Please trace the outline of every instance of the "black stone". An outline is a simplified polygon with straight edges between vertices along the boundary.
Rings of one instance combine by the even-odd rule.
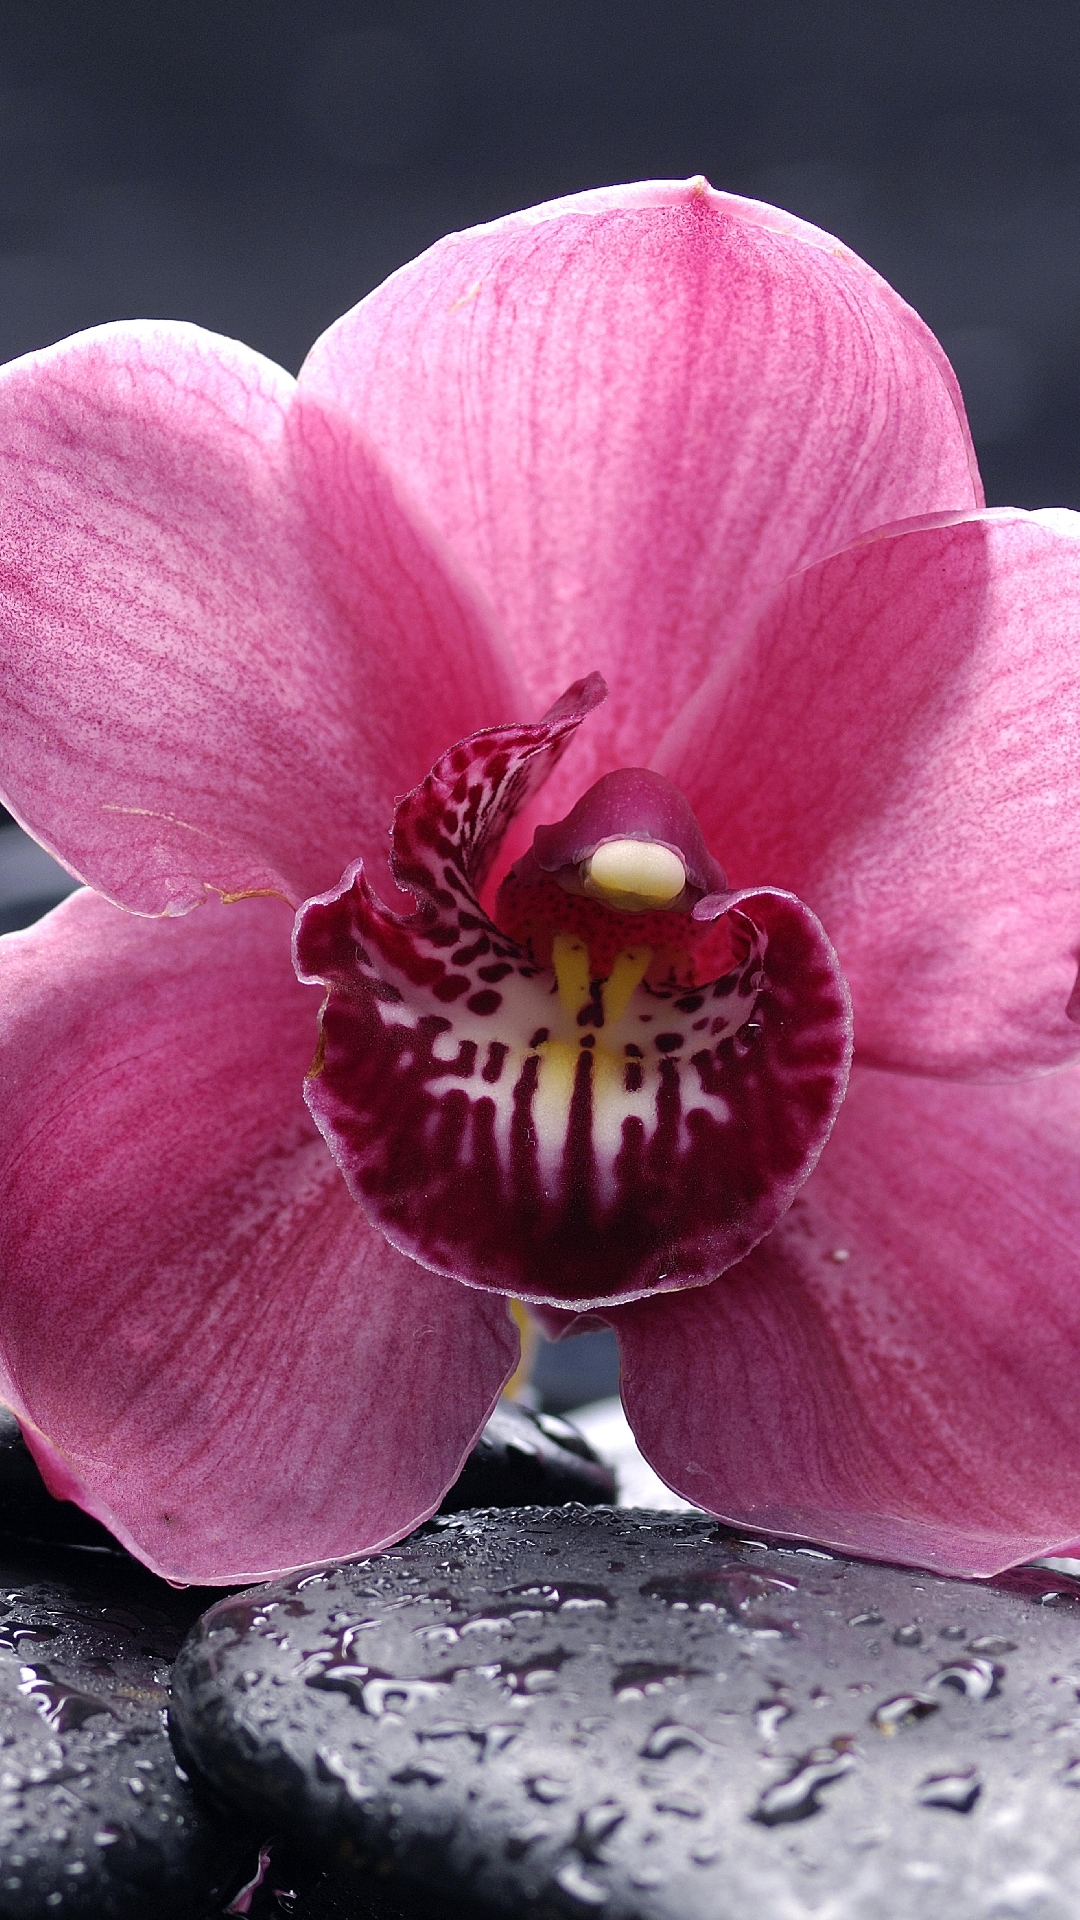
[[[70,1502],[55,1499],[48,1491],[23,1437],[17,1419],[5,1408],[0,1408],[0,1532],[29,1540],[109,1547],[122,1551],[105,1528]]]
[[[196,1626],[174,1669],[174,1715],[186,1749],[217,1792],[286,1834],[319,1862],[327,1916],[602,1916],[607,1920],[748,1920],[823,1912],[833,1920],[949,1920],[1032,1912],[1058,1920],[1080,1911],[1080,1581],[1032,1568],[987,1585],[747,1540],[702,1517],[567,1507],[441,1517],[386,1554],[219,1602]]]
[[[208,1597],[206,1592],[177,1594],[130,1561],[108,1552],[7,1544],[0,1548],[0,1917],[4,1920],[52,1920],[53,1915],[115,1920],[198,1916],[234,1874],[252,1846],[251,1829],[233,1815],[224,1823],[204,1810],[177,1768],[165,1729],[170,1663],[185,1630]]]
[[[457,1481],[446,1495],[440,1511],[455,1512],[471,1507],[557,1504],[573,1500],[586,1504],[615,1501],[616,1480],[581,1435],[563,1420],[504,1400],[495,1409]],[[105,1528],[68,1501],[56,1500],[48,1491],[13,1415],[0,1407],[0,1533],[28,1540],[108,1547],[119,1553],[125,1552]]]
[[[615,1502],[616,1494],[615,1476],[571,1425],[556,1416],[531,1411],[506,1399],[496,1407],[457,1481],[444,1498],[440,1511],[446,1515],[471,1508],[561,1504],[572,1500],[587,1505]]]

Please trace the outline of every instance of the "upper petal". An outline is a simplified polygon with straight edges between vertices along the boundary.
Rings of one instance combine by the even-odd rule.
[[[313,997],[297,985],[288,958],[289,911],[278,901],[209,908],[190,919],[147,923],[80,892],[32,931],[4,939],[4,1004],[0,1061],[0,1241],[4,1279],[0,1323],[0,1393],[19,1415],[52,1488],[96,1514],[145,1561],[170,1580],[240,1583],[291,1567],[381,1547],[434,1511],[516,1360],[517,1338],[504,1304],[426,1273],[389,1247],[352,1201],[304,1109],[301,1086],[314,1039]]]
[[[139,321],[101,328],[14,363],[0,374],[0,673],[4,685],[0,781],[11,809],[70,868],[123,905],[141,912],[183,912],[215,891],[279,890],[295,901],[331,883],[358,853],[381,857],[396,796],[420,778],[447,739],[518,709],[522,700],[488,613],[349,422],[313,402],[297,403],[292,379],[249,349],[187,325]]]
[[[852,990],[858,1056],[923,1072],[979,1077],[1042,1071],[1080,1055],[1076,989],[1080,938],[1080,644],[1080,541],[1054,520],[1002,509],[945,524],[895,531],[842,553],[789,580],[758,617],[737,654],[716,671],[671,729],[654,764],[685,790],[734,885],[766,881],[795,890],[822,916]]]
[[[333,397],[374,437],[494,603],[521,661],[537,709],[588,668],[604,673],[613,699],[554,794],[557,809],[607,767],[641,763],[758,595],[786,575],[873,527],[907,516],[980,504],[981,496],[956,382],[930,333],[884,282],[840,243],[782,212],[712,190],[702,180],[616,188],[554,202],[443,240],[369,296],[316,343],[300,375],[301,390]]]
[[[1080,1511],[1080,1069],[1013,1086],[971,1087],[856,1069],[836,1127],[815,1174],[782,1224],[737,1268],[709,1287],[619,1309],[610,1315],[621,1342],[626,1410],[643,1450],[662,1476],[688,1499],[740,1524],[811,1538],[850,1552],[934,1567],[945,1573],[985,1575],[1076,1540]]]

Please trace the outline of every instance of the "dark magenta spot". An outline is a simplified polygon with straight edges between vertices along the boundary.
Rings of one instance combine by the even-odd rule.
[[[496,1012],[502,1003],[502,995],[495,990],[488,988],[473,994],[466,1003],[469,1011],[478,1016],[485,1016]]]
[[[634,1092],[639,1091],[643,1083],[643,1069],[639,1061],[628,1061],[624,1069],[624,1089],[628,1092]]]
[[[542,1027],[536,1030],[530,1039],[529,1046],[532,1048],[537,1048],[549,1039],[549,1029]]]
[[[456,1000],[469,989],[471,982],[467,975],[448,975],[434,985],[432,990],[435,998],[442,1002],[451,1002]]]
[[[580,1042],[580,1046],[584,1048],[593,1048],[596,1043],[594,1034],[586,1034],[581,1037]]]
[[[373,979],[371,983],[371,990],[376,999],[385,1003],[400,1003],[404,1000],[401,991],[391,983],[381,979]]]
[[[627,1043],[624,1049],[627,1056],[632,1056],[639,1059],[643,1058],[643,1054],[642,1049],[633,1043]]]
[[[686,1013],[693,1013],[698,1011],[704,1003],[704,996],[699,994],[692,994],[679,999],[674,1002],[676,1010]]]
[[[433,1039],[439,1034],[450,1030],[452,1025],[451,1021],[445,1017],[433,1015],[423,1015],[417,1022],[417,1031],[426,1038]]]
[[[493,964],[487,965],[478,969],[478,977],[486,982],[493,984],[503,979],[513,971],[513,967],[504,961]]]
[[[499,1041],[489,1042],[487,1058],[482,1071],[482,1078],[486,1083],[494,1084],[499,1080],[509,1049],[506,1044]]]
[[[673,1052],[682,1046],[684,1042],[684,1036],[679,1033],[665,1033],[655,1037],[655,1044],[658,1050],[667,1053]]]

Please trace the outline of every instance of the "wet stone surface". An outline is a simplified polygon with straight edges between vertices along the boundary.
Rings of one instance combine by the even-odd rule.
[[[337,1878],[322,1883],[327,1914],[513,1915],[758,1920],[762,1914],[932,1920],[1033,1913],[1059,1920],[1080,1910],[1080,1582],[1030,1569],[990,1586],[765,1545],[730,1533],[704,1517],[574,1508],[444,1516],[380,1557],[222,1600],[198,1623],[175,1668],[175,1720],[187,1750],[218,1791],[311,1848]]]
[[[95,1920],[143,1920],[152,1906],[155,1916],[199,1914],[251,1850],[250,1830],[234,1816],[226,1826],[207,1818],[177,1770],[165,1729],[170,1660],[207,1594],[175,1594],[118,1554],[2,1543],[0,1547],[0,1915],[3,1920],[39,1920],[39,1916],[93,1916]]]
[[[614,1503],[617,1491],[615,1477],[570,1423],[551,1415],[533,1412],[516,1403],[505,1400],[498,1405],[472,1451],[460,1477],[441,1502],[442,1513],[454,1513],[470,1508],[545,1504],[551,1506],[574,1500],[586,1505]]]
[[[26,1539],[87,1545],[116,1545],[105,1528],[69,1502],[56,1500],[47,1490],[31,1454],[24,1441],[16,1417],[5,1408],[0,1407],[0,1531]]]

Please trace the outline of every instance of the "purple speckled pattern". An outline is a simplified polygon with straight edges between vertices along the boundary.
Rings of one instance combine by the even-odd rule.
[[[649,948],[633,946],[636,915],[627,914],[627,947],[606,980],[590,977],[587,951],[561,975],[495,927],[476,898],[509,820],[539,786],[604,688],[593,676],[576,684],[540,723],[486,731],[454,746],[397,810],[392,864],[418,903],[409,917],[392,914],[378,901],[357,862],[336,889],[306,905],[297,919],[296,958],[301,977],[327,986],[318,1055],[307,1084],[308,1104],[355,1196],[392,1243],[430,1269],[533,1301],[585,1309],[708,1281],[738,1260],[776,1223],[813,1167],[831,1128],[847,1080],[851,1013],[836,957],[818,921],[796,897],[765,886],[708,898],[707,913],[730,915],[738,960],[724,977],[691,988],[656,989],[644,979]]]

